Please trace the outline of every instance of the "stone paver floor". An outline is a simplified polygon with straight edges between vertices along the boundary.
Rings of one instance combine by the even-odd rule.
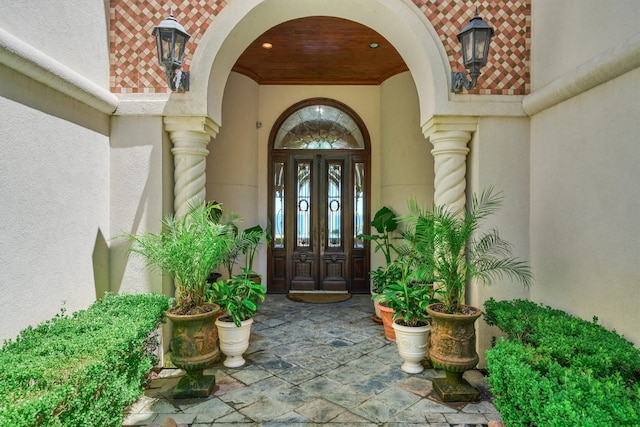
[[[208,399],[172,400],[171,390],[183,373],[180,369],[163,369],[149,385],[143,396],[127,410],[123,426],[160,426],[171,418],[180,426],[200,427],[209,426],[405,426],[486,426],[491,420],[501,420],[492,403],[485,379],[478,370],[465,373],[465,378],[481,390],[481,400],[473,403],[441,403],[433,393],[431,379],[444,374],[441,370],[427,369],[419,374],[407,374],[400,370],[401,361],[394,344],[385,338],[382,326],[372,321],[373,305],[368,295],[355,295],[347,301],[333,304],[309,304],[290,301],[283,295],[268,295],[254,319],[250,346],[245,355],[247,362],[242,368],[230,369],[219,363],[204,373],[215,374],[218,388]]]

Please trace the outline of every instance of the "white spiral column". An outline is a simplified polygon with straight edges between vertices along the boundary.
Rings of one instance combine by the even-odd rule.
[[[472,133],[477,129],[477,117],[433,117],[423,128],[423,132],[433,145],[434,167],[435,171],[434,188],[434,204],[440,206],[448,206],[452,212],[462,212],[465,206],[466,196],[466,160],[469,149],[467,145],[471,138]]]
[[[183,216],[187,211],[188,206],[196,200],[205,200],[206,192],[205,188],[206,182],[206,158],[209,152],[206,148],[211,138],[216,136],[219,128],[212,120],[205,116],[167,116],[163,120],[173,146],[172,151],[174,158],[174,210],[176,216]]]

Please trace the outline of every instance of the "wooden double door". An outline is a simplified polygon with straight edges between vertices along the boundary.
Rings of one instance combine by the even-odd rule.
[[[273,153],[271,165],[270,219],[273,230],[273,240],[270,245],[269,258],[268,288],[270,292],[309,291],[346,291],[354,293],[369,293],[368,281],[369,261],[368,244],[357,235],[368,232],[368,157],[361,151],[331,150],[290,150],[285,153]]]

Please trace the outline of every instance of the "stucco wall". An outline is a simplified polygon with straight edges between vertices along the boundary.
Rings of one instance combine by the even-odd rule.
[[[376,147],[376,156],[380,159],[376,166],[380,168],[379,178],[380,194],[379,203],[372,203],[372,216],[381,206],[387,206],[399,215],[407,213],[407,200],[412,197],[423,207],[428,208],[433,204],[434,188],[434,160],[430,151],[433,147],[423,136],[420,126],[419,103],[415,86],[410,73],[406,72],[387,79],[381,86],[380,125],[382,143]],[[372,253],[371,270],[385,263],[383,253]]]
[[[483,230],[497,229],[501,237],[512,244],[513,255],[530,263],[529,238],[529,122],[526,117],[515,118],[502,117],[480,117],[478,123],[478,129],[469,144],[470,151],[467,161],[467,198],[469,203],[472,194],[479,194],[488,187],[493,187],[496,192],[502,192],[503,202],[500,210],[482,222]],[[490,286],[475,282],[468,285],[466,302],[481,308],[486,300],[492,297],[498,300],[507,300],[517,298],[528,299],[530,290],[508,276],[494,281]],[[499,335],[498,328],[489,328],[481,318],[477,322],[477,343],[481,367],[486,366],[485,350],[490,348],[492,336]]]
[[[225,93],[222,118],[223,123],[218,134],[208,146],[209,154],[207,158],[207,199],[223,203],[224,208],[241,214],[245,219],[245,226],[254,225],[259,216],[263,219],[266,215],[258,215],[257,204],[258,170],[258,133],[262,130],[257,128],[256,124],[258,120],[258,86],[253,80],[236,73],[232,73],[229,78]]]
[[[52,58],[104,88],[109,89],[109,41],[108,37],[109,21],[109,2],[102,0],[71,0],[62,2],[34,0],[23,0],[19,1],[1,1],[0,27]]]
[[[537,277],[536,285],[532,290],[532,298],[568,311],[589,320],[596,315],[606,327],[616,329],[640,346],[640,313],[638,306],[640,298],[640,228],[637,217],[640,210],[640,193],[637,186],[640,181],[640,125],[638,121],[640,114],[640,70],[637,69],[534,116],[531,121],[531,224],[532,258]]]
[[[110,243],[111,253],[110,290],[114,292],[128,293],[145,292],[164,292],[168,295],[173,295],[169,280],[158,271],[145,268],[144,260],[127,252],[129,245],[125,240],[116,237],[124,233],[135,234],[146,231],[157,233],[161,231],[161,221],[164,215],[173,211],[173,165],[170,152],[171,144],[163,129],[162,118],[158,116],[114,116],[112,120],[111,133],[110,171],[111,181],[111,213],[110,220],[113,239]]]
[[[555,306],[588,320],[597,315],[600,323],[623,334],[640,346],[640,312],[637,307],[640,302],[640,230],[637,218],[640,207],[640,194],[638,190],[640,155],[640,102],[640,70],[636,69],[535,114],[531,119],[531,254],[537,283],[531,290],[531,299]],[[614,2],[591,1],[564,2],[538,1],[533,3],[532,80],[536,89],[553,79],[570,76],[572,68],[600,54],[603,50],[615,48],[637,33],[637,18],[640,14],[640,3],[633,0]],[[598,64],[591,64],[597,71]]]
[[[69,312],[87,307],[107,286],[108,277],[107,272],[108,255],[106,249],[109,232],[109,138],[96,131],[39,111],[21,103],[0,97],[0,116],[4,117],[0,132],[0,192],[2,199],[0,219],[0,286],[4,295],[0,300],[0,339],[11,338],[28,325],[34,325],[56,314],[65,301]]]
[[[3,293],[0,303],[0,339],[11,338],[28,325],[34,325],[55,315],[65,302],[68,312],[85,308],[109,287],[109,116],[13,69],[0,64],[0,114],[3,118],[0,128],[0,193],[3,199],[0,215],[0,287]],[[108,15],[103,1],[56,3],[52,2],[27,1],[23,2],[3,2],[0,17],[0,28],[21,40],[30,52],[42,52],[55,60],[57,71],[68,69],[103,88],[108,88],[108,44],[107,35]]]
[[[236,73],[231,73],[225,91],[222,115],[222,125],[218,134],[209,144],[206,169],[206,192],[208,200],[214,200],[223,204],[223,209],[240,214],[244,220],[239,226],[241,230],[258,224],[265,228],[267,219],[266,206],[266,196],[258,197],[259,179],[266,180],[266,157],[259,162],[260,152],[264,151],[259,147],[258,138],[259,133],[264,132],[263,128],[257,128],[259,87],[253,80]],[[266,276],[266,264],[263,259],[267,251],[260,247],[257,262],[253,265],[255,270]]]
[[[434,161],[430,151],[433,147],[423,136],[419,121],[419,105],[416,89],[410,74],[406,72],[388,79],[381,86],[381,108],[380,122],[382,143],[380,149],[381,200],[383,204],[391,208],[397,213],[407,213],[407,199],[413,196],[423,207],[429,207],[433,204],[434,184]],[[373,212],[382,205],[372,206]]]
[[[616,46],[622,41],[630,38],[638,33],[638,19],[640,15],[640,2],[633,0],[604,1],[600,0],[533,0],[531,5],[532,23],[531,64],[531,82],[533,92],[563,74],[572,72],[573,69],[601,53]]]

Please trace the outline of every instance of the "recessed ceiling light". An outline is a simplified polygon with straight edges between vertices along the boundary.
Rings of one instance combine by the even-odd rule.
[[[369,46],[371,49],[375,49],[379,47],[380,46],[379,43],[373,42],[369,44]]]
[[[265,49],[269,49],[273,48],[273,45],[271,43],[267,42],[263,43],[262,43],[261,47]]]

